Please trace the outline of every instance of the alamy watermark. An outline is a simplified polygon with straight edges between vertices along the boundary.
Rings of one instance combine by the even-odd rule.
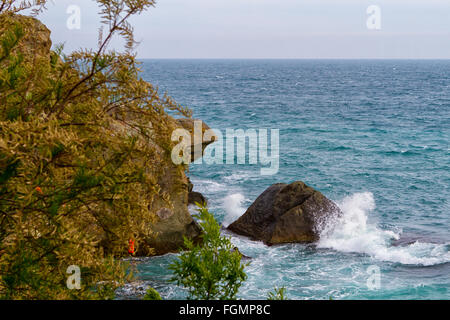
[[[366,12],[369,17],[367,18],[366,25],[369,30],[381,30],[381,10],[380,6],[376,5],[371,5],[367,8]]]
[[[75,265],[71,265],[67,268],[66,273],[71,275],[67,278],[66,284],[68,289],[70,290],[77,289],[77,290],[81,289],[81,271],[79,266]]]
[[[70,15],[69,16],[66,21],[66,25],[69,30],[80,30],[81,28],[81,10],[80,6],[76,5],[71,5],[67,7],[66,13]]]
[[[381,274],[380,267],[375,265],[372,265],[368,267],[366,271],[369,276],[366,282],[366,284],[369,290],[379,290],[381,286]]]
[[[173,163],[178,164],[190,164],[192,159],[197,159],[193,164],[240,164],[261,165],[260,175],[273,175],[279,172],[279,129],[270,129],[270,146],[269,143],[269,134],[268,129],[249,129],[245,130],[241,129],[225,129],[225,137],[220,130],[214,129],[209,129],[202,132],[202,121],[194,121],[194,130],[192,136],[190,131],[180,128],[173,131],[171,140],[178,143],[173,149],[171,155]],[[210,142],[215,141],[202,152],[204,143]],[[246,151],[246,146],[248,146],[248,154]]]

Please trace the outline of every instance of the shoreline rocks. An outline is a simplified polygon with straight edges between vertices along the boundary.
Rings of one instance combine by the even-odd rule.
[[[341,211],[335,203],[328,199],[320,192],[308,186],[301,181],[297,181],[290,184],[278,183],[271,186],[262,193],[240,218],[228,226],[228,230],[240,235],[246,236],[254,240],[260,240],[269,245],[288,243],[308,243],[318,241],[323,226],[329,219],[342,215]]]
[[[206,206],[207,204],[207,200],[201,193],[192,191],[188,193],[188,204],[190,204],[194,205],[197,203],[202,204]]]
[[[197,202],[207,204],[207,199],[200,193],[193,191],[193,184],[186,175],[186,172],[173,163],[169,157],[167,162],[161,163],[164,168],[164,172],[162,180],[157,182],[161,187],[163,192],[169,195],[172,203],[172,208],[166,208],[167,204],[162,201],[156,203],[154,208],[159,219],[150,228],[155,236],[145,239],[147,246],[152,248],[155,255],[162,255],[171,252],[178,252],[184,245],[184,236],[196,242],[201,240],[201,228],[192,217],[188,210],[188,206]],[[195,123],[201,120],[195,119],[175,119],[177,127],[188,130],[192,136],[194,135]],[[208,125],[201,121],[202,134],[209,129]],[[202,154],[207,145],[214,141],[202,142]],[[191,138],[191,150],[195,149],[195,140]],[[137,255],[147,255],[142,252],[138,252]],[[196,160],[192,151],[192,161]]]

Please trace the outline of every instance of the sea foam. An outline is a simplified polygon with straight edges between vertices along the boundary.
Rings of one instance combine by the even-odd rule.
[[[223,207],[225,210],[226,214],[223,221],[223,226],[227,227],[244,213],[246,209],[243,206],[244,200],[245,202],[245,197],[240,193],[234,193],[236,194],[231,194],[227,196],[223,199]]]
[[[421,242],[417,241],[411,244],[404,246],[392,246],[391,241],[400,239],[401,231],[384,230],[378,227],[377,224],[369,221],[369,215],[375,208],[375,201],[372,193],[368,192],[354,194],[345,198],[338,204],[344,214],[334,222],[328,223],[321,233],[321,237],[318,243],[318,248],[330,248],[340,252],[359,253],[366,254],[377,260],[385,261],[410,265],[420,265],[427,266],[450,262],[450,253],[448,250],[448,244],[442,244]]]

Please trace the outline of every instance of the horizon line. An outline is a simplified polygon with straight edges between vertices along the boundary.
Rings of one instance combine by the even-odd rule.
[[[450,60],[450,57],[444,58],[250,58],[246,57],[240,58],[181,58],[183,57],[177,58],[167,58],[151,57],[153,58],[145,57],[147,58],[138,57],[137,60],[394,60],[415,61],[422,60],[426,61],[435,60],[433,61],[439,60],[443,61]]]

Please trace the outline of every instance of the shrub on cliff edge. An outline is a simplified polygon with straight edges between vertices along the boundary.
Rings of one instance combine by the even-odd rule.
[[[112,257],[128,255],[128,245],[131,240],[141,252],[152,252],[139,240],[146,235],[156,215],[151,209],[154,199],[164,199],[170,208],[170,197],[162,192],[158,182],[161,171],[161,164],[169,158],[171,146],[170,135],[175,125],[167,110],[189,116],[189,111],[176,104],[168,96],[160,97],[153,86],[140,78],[138,65],[132,52],[134,44],[133,31],[127,19],[154,5],[152,0],[98,0],[105,32],[101,31],[98,50],[82,49],[64,56],[61,48],[51,51],[48,31],[38,20],[17,14],[25,9],[35,9],[33,15],[44,9],[45,1],[25,1],[3,0],[0,4],[0,299],[50,299],[111,298],[115,288],[126,280],[125,266]],[[66,270],[71,264],[81,267],[81,289],[68,290]],[[115,35],[121,35],[126,41],[125,53],[107,51],[108,44]]]

